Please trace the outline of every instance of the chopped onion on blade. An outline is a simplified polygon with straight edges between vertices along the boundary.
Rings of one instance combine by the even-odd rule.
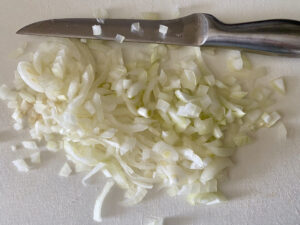
[[[125,41],[125,36],[119,34],[118,33],[115,37],[116,42],[121,43],[123,43],[124,39]]]
[[[159,25],[159,33],[164,36],[166,35],[168,31],[168,27],[164,25]]]
[[[102,30],[100,25],[93,25],[92,27],[93,35],[98,36],[96,35],[101,35],[102,34]]]
[[[141,28],[140,27],[140,23],[138,22],[134,23],[131,25],[131,32],[140,32]]]

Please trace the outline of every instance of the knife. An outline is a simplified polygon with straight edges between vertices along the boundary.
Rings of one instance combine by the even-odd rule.
[[[52,19],[33,23],[24,27],[17,31],[17,34],[34,35],[49,36],[71,38],[79,38],[109,40],[114,40],[117,34],[123,35],[128,42],[156,43],[195,46],[209,46],[232,47],[256,51],[262,53],[270,53],[281,54],[291,56],[300,56],[300,22],[293,20],[279,19],[233,24],[225,24],[210,14],[198,13],[176,19],[168,20],[150,20],[128,19],[107,19],[99,20],[99,19],[85,18]],[[93,35],[92,25],[100,25],[102,31],[101,35]],[[134,23],[139,23],[141,29],[137,32],[131,32],[131,25]],[[167,33],[163,36],[159,31],[160,24],[168,27]]]

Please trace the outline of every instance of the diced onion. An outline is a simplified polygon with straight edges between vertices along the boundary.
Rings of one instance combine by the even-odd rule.
[[[163,99],[159,99],[157,102],[156,107],[159,111],[160,110],[165,113],[167,112],[170,106],[170,104],[164,100]]]
[[[17,147],[15,145],[11,145],[11,151],[14,151],[12,152],[16,151]]]
[[[125,41],[125,36],[119,34],[118,33],[115,37],[116,42],[121,43],[123,43],[124,39]]]
[[[159,25],[159,33],[163,35],[164,37],[166,35],[168,31],[168,27],[164,25]]]
[[[198,118],[201,112],[201,108],[196,105],[192,103],[187,103],[187,104],[183,106],[179,106],[178,109],[177,114],[180,116],[194,118]]]
[[[12,162],[19,172],[27,172],[29,171],[29,167],[26,162],[22,159],[18,159],[13,161]]]
[[[205,183],[210,180],[214,178],[217,174],[225,168],[233,165],[230,159],[226,158],[215,158],[212,162],[208,164],[208,165],[203,171],[200,177],[200,181],[203,183]]]
[[[236,70],[238,71],[242,69],[243,67],[243,60],[241,54],[241,52],[237,50],[230,50],[228,56],[229,54],[229,64],[230,68],[234,69],[232,70]]]
[[[92,27],[93,35],[98,36],[96,35],[101,35],[102,33],[102,29],[100,25],[93,25]]]
[[[131,32],[140,32],[141,27],[140,29],[140,23],[138,22],[131,24]]]
[[[140,107],[137,111],[138,114],[146,118],[149,118],[149,114],[148,110],[144,107]]]
[[[276,90],[280,93],[283,94],[285,94],[286,90],[285,88],[285,84],[283,78],[278,78],[274,80],[271,82],[271,84],[274,88]]]
[[[24,148],[34,150],[38,149],[36,142],[32,141],[23,141],[22,144]]]
[[[59,176],[66,177],[68,177],[72,172],[72,170],[68,163],[66,162],[60,170],[59,172]]]
[[[37,153],[33,153],[30,155],[30,159],[32,163],[40,163],[40,152],[35,152]]]
[[[5,100],[15,100],[17,96],[17,93],[12,91],[4,84],[2,84],[0,88],[0,99]]]

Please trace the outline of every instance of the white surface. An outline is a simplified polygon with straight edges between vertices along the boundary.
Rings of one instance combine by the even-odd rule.
[[[300,59],[287,58],[252,55],[251,59],[261,65],[266,65],[271,76],[285,76],[287,81],[288,93],[282,100],[282,104],[278,106],[288,130],[288,141],[283,141],[277,137],[276,128],[268,130],[262,130],[258,133],[256,142],[238,151],[234,158],[236,165],[230,171],[230,181],[223,184],[222,189],[229,199],[226,203],[207,207],[203,206],[189,206],[183,199],[177,198],[172,199],[161,193],[150,194],[142,204],[129,208],[120,207],[117,203],[121,200],[122,195],[115,187],[108,197],[103,209],[104,225],[140,225],[146,216],[158,216],[167,217],[164,225],[262,225],[293,225],[300,224],[300,122]],[[48,225],[53,224],[76,225],[97,224],[92,221],[93,206],[97,195],[103,186],[104,180],[98,185],[83,187],[80,181],[84,175],[73,175],[66,179],[56,175],[65,161],[63,157],[48,152],[41,155],[42,164],[26,174],[18,173],[11,162],[20,155],[29,155],[29,150],[21,153],[19,149],[15,152],[10,151],[10,145],[19,143],[22,138],[27,137],[26,132],[16,133],[12,128],[10,113],[5,104],[0,102],[0,149],[1,153],[0,162],[0,225]],[[170,9],[173,3],[180,2],[184,13],[195,12],[204,12],[211,13],[226,22],[236,22],[272,18],[287,18],[300,20],[300,1],[264,0],[221,0],[217,1],[191,0],[148,1],[102,0],[1,0],[0,15],[0,28],[1,32],[0,43],[0,66],[1,70],[0,83],[11,83],[13,79],[13,72],[16,67],[16,62],[6,56],[28,38],[15,35],[17,29],[27,24],[38,20],[59,17],[76,17],[91,16],[93,8],[103,6],[110,9],[113,14],[122,17],[133,17],[141,11],[164,11]],[[222,66],[213,69],[217,72],[222,73]]]

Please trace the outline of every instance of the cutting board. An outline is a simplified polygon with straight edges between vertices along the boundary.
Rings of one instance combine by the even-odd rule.
[[[236,165],[229,170],[229,179],[221,185],[221,189],[228,198],[227,202],[218,205],[208,206],[190,206],[181,198],[171,198],[162,192],[153,192],[139,205],[127,208],[122,207],[117,204],[122,198],[122,193],[118,188],[114,188],[105,201],[103,211],[104,225],[141,225],[147,216],[165,217],[165,225],[292,225],[300,224],[300,101],[300,59],[252,54],[248,55],[253,64],[259,66],[266,66],[270,77],[285,76],[288,92],[285,97],[280,97],[275,107],[284,117],[283,121],[289,131],[287,140],[282,139],[278,133],[278,128],[263,129],[258,132],[253,143],[238,150],[233,159]],[[63,154],[54,154],[43,152],[41,165],[26,174],[18,173],[10,161],[27,154],[20,150],[16,152],[10,151],[10,144],[16,144],[29,137],[26,131],[17,132],[12,129],[11,113],[3,102],[0,102],[0,153],[0,225],[52,225],[56,224],[69,225],[81,225],[96,224],[92,219],[94,201],[104,184],[104,178],[97,183],[87,187],[80,185],[83,174],[73,175],[66,179],[57,176],[58,172],[65,160]],[[30,40],[29,49],[33,47],[32,42],[36,42],[42,39],[25,37],[15,35],[15,31],[26,24],[43,19],[66,17],[91,17],[93,9],[101,7],[110,9],[112,17],[135,17],[141,12],[150,11],[161,12],[165,18],[171,15],[174,7],[180,7],[183,15],[195,12],[211,13],[224,22],[241,22],[255,20],[275,18],[300,19],[300,1],[264,0],[205,0],[170,0],[166,1],[156,0],[113,0],[2,0],[0,10],[1,31],[0,42],[0,83],[12,84],[16,61],[7,57],[11,52],[25,41]],[[208,63],[216,73],[222,73],[222,68],[218,66],[218,61],[223,57],[205,56]],[[218,54],[222,54],[222,50],[218,50]]]

